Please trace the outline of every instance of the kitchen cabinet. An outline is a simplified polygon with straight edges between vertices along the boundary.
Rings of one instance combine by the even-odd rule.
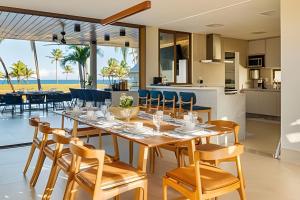
[[[280,39],[278,36],[278,38],[274,38],[266,39],[266,48],[265,65],[267,67],[276,68],[280,68],[281,64]]]
[[[254,55],[265,54],[266,52],[266,40],[262,39],[264,40],[257,40],[249,41],[248,51],[248,55]]]
[[[265,90],[243,90],[243,91],[246,95],[246,112],[249,113],[265,115],[276,116],[280,116],[281,109],[280,108],[281,101],[280,98],[280,93],[279,91]]]

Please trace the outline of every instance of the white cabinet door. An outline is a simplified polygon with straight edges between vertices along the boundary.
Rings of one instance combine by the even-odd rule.
[[[266,50],[266,41],[264,40],[252,40],[254,41],[249,41],[249,44],[248,55],[252,55],[265,54]]]
[[[258,91],[245,91],[246,97],[246,112],[249,113],[266,115],[275,116],[280,116],[280,92],[259,91]]]
[[[266,57],[265,55],[266,63],[266,67],[279,68],[280,68],[281,64],[280,40],[279,36],[278,38],[271,38],[266,40]]]

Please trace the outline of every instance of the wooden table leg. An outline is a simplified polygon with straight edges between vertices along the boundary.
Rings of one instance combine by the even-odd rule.
[[[139,147],[139,153],[138,164],[137,169],[145,173],[146,173],[147,160],[148,156],[149,148],[147,146],[141,145]],[[140,189],[136,189],[135,199],[140,200],[144,199],[143,198],[143,190],[139,188]]]
[[[195,140],[194,139],[187,142],[186,143],[187,147],[188,147],[189,163],[191,165],[195,163],[194,161],[195,161],[194,157],[195,147]]]
[[[116,135],[112,135],[113,144],[114,148],[114,160],[119,160],[119,149],[118,145],[117,136]]]
[[[65,118],[64,115],[62,115],[61,126],[62,129],[64,129],[64,122]]]
[[[133,163],[133,141],[129,141],[129,164],[132,165]]]
[[[74,120],[72,133],[72,137],[75,137],[73,138],[77,137],[78,121],[76,120]]]

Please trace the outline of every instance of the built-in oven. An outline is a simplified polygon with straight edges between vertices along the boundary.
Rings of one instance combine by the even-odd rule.
[[[265,67],[265,55],[250,55],[252,56],[248,56],[248,67],[251,68],[258,68]]]

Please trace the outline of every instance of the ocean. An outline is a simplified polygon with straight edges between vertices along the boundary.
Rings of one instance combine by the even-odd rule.
[[[80,83],[79,80],[58,80],[58,84],[78,84]],[[20,84],[37,84],[37,80],[30,80],[27,82],[26,80],[22,80],[21,82],[20,80]],[[41,80],[41,84],[56,84],[56,80]],[[109,80],[97,80],[97,83],[100,84],[109,84]],[[0,80],[0,85],[5,85],[9,83],[5,80]],[[14,84],[18,84],[17,80],[12,80],[13,85]]]

